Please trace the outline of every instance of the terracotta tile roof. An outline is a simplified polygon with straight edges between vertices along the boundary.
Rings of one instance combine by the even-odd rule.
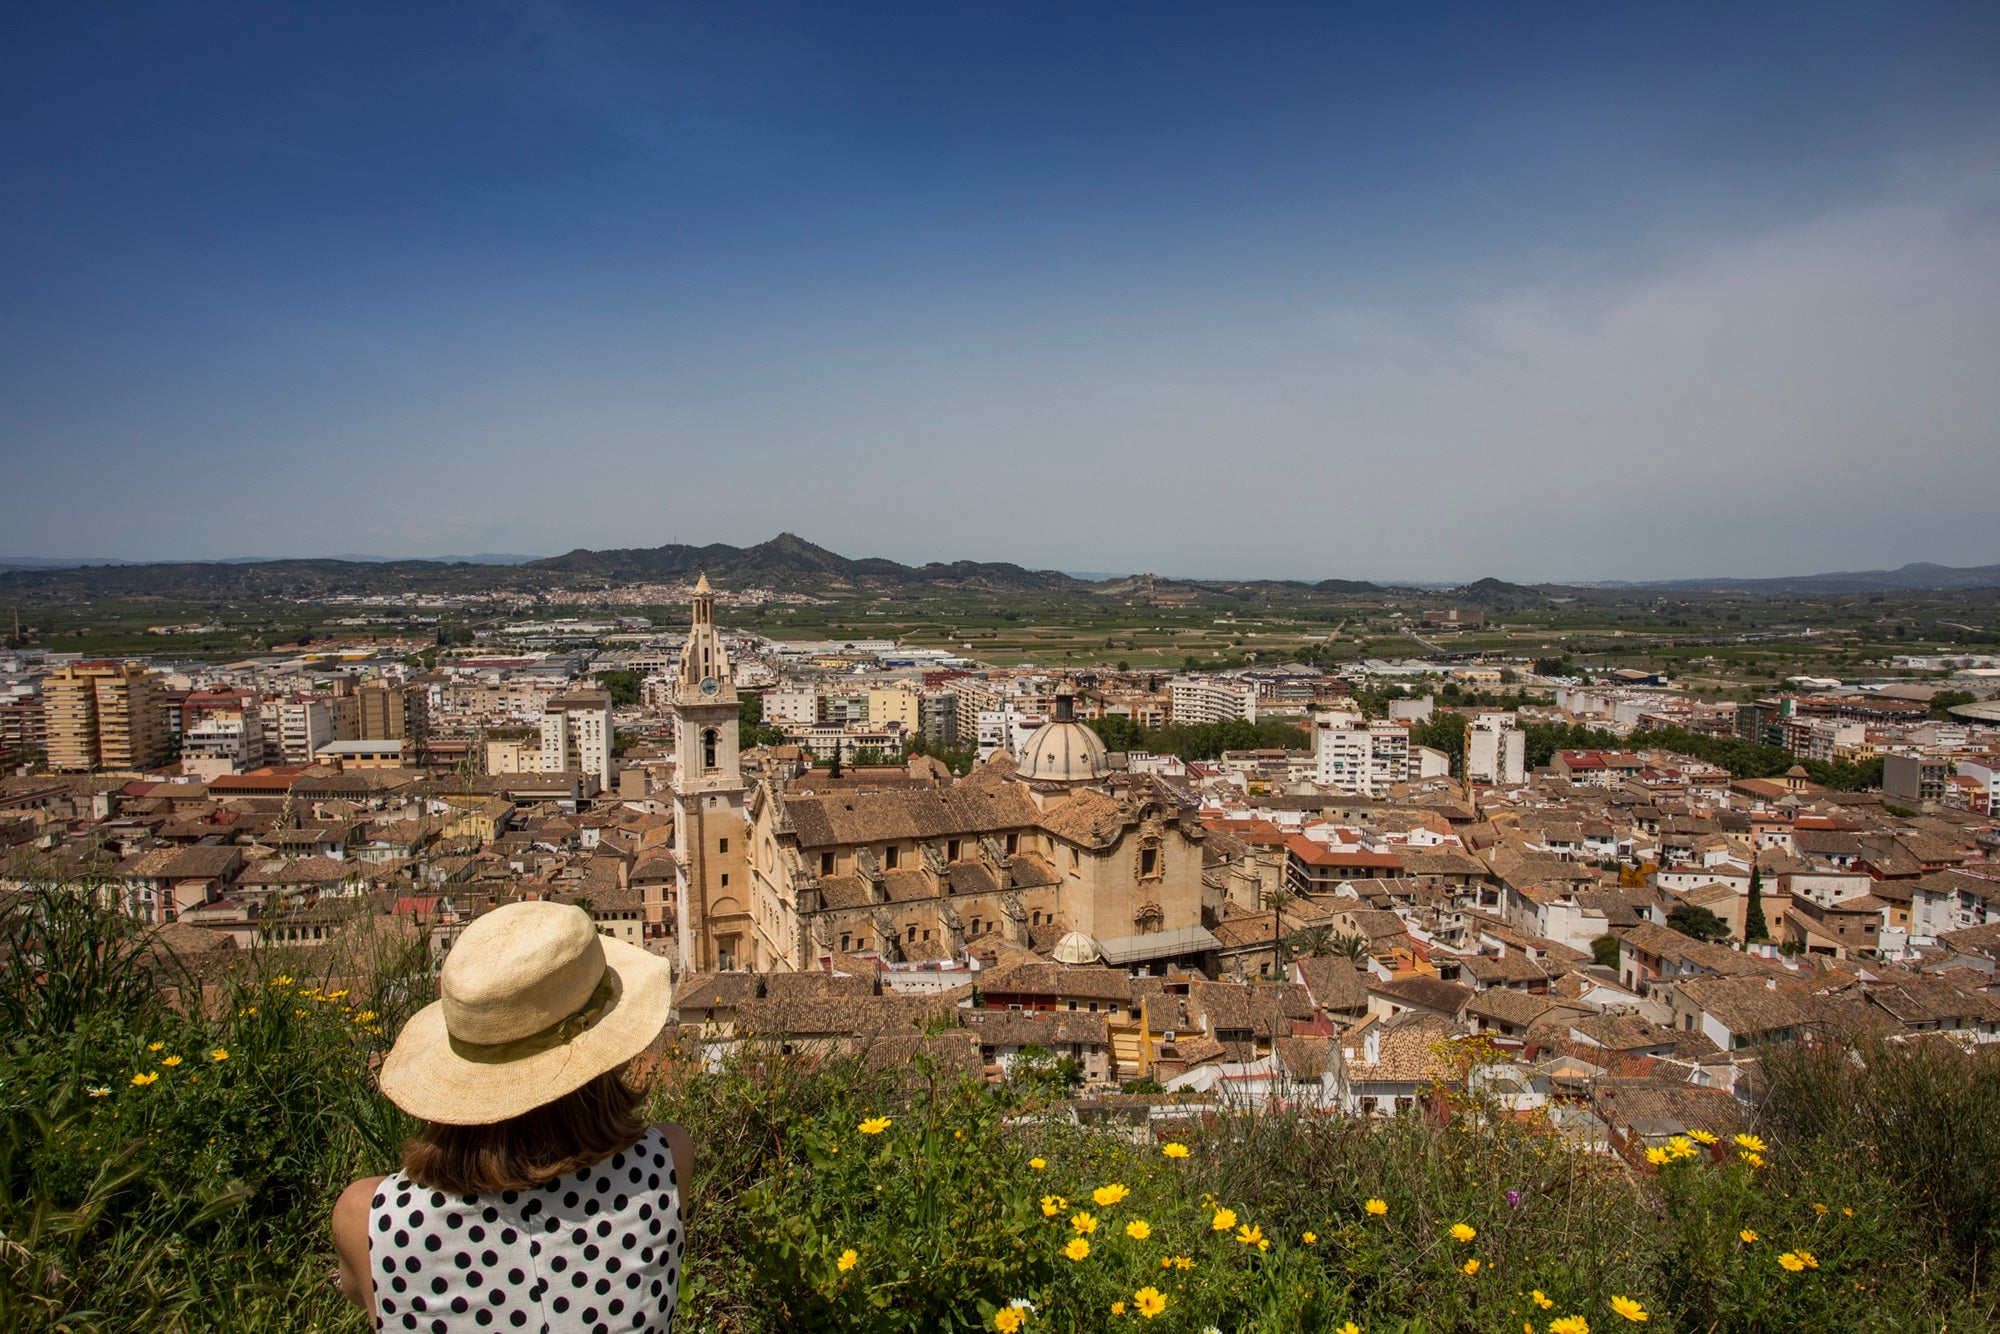
[[[1035,826],[1039,813],[1024,790],[1007,783],[965,784],[955,786],[872,793],[844,793],[785,797],[785,811],[803,848],[812,849],[910,839],[930,840],[958,835],[977,835]]]

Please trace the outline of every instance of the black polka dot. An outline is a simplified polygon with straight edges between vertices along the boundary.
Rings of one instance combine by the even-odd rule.
[[[613,1255],[606,1258],[606,1268],[607,1272],[615,1274],[621,1268],[621,1262],[617,1256]]]
[[[447,1281],[444,1277],[440,1276],[432,1280],[431,1289],[433,1293],[441,1295],[446,1291],[449,1285]]]
[[[660,1179],[657,1173],[653,1173],[648,1176],[648,1190],[658,1191],[660,1185]]]
[[[594,1261],[598,1259],[600,1252],[598,1247],[593,1243],[585,1246],[582,1252],[583,1256],[586,1261]]]
[[[471,1308],[467,1299],[463,1295],[452,1298],[451,1308],[454,1313],[462,1314]]]
[[[518,1286],[525,1281],[525,1276],[519,1268],[510,1268],[507,1273],[506,1277],[509,1284]]]
[[[640,1329],[646,1327],[646,1321],[644,1311],[634,1313],[633,1324],[634,1329]]]
[[[504,1290],[496,1288],[489,1293],[488,1300],[496,1306],[505,1304],[507,1294]],[[530,1293],[531,1298],[537,1297],[536,1293]]]
[[[440,1208],[444,1207],[447,1201],[446,1197],[440,1192],[433,1192],[430,1197],[430,1203],[433,1208]]]
[[[579,1227],[572,1232],[571,1237],[572,1244],[582,1245],[588,1240],[589,1234],[586,1229]]]
[[[438,1236],[434,1235],[424,1237],[424,1249],[435,1252],[441,1249],[442,1242]]]
[[[566,1256],[558,1255],[553,1257],[550,1263],[550,1268],[554,1271],[559,1273],[568,1267],[568,1260]]]
[[[552,1309],[558,1313],[566,1313],[570,1306],[569,1298],[565,1295],[558,1295],[551,1303]]]
[[[586,1216],[594,1216],[600,1211],[601,1203],[599,1199],[593,1198],[585,1202],[584,1209]]]
[[[467,1232],[468,1240],[475,1243],[483,1242],[487,1236],[484,1228],[478,1225],[473,1225]]]
[[[444,1220],[445,1225],[449,1228],[455,1230],[459,1228],[463,1225],[463,1217],[459,1213],[453,1212],[445,1215]]]
[[[571,1276],[572,1287],[583,1288],[589,1281],[589,1275],[580,1269]]]
[[[421,1227],[424,1221],[425,1215],[421,1209],[411,1211],[408,1217],[408,1222],[411,1227]]]
[[[564,1194],[563,1201],[566,1208],[574,1208],[578,1205],[580,1197],[574,1190]]]
[[[399,1249],[407,1246],[409,1241],[409,1236],[407,1232],[403,1230],[399,1230],[395,1232],[393,1240]]]
[[[625,1282],[625,1286],[630,1289],[636,1289],[640,1284],[642,1276],[639,1270],[635,1270],[628,1274]]]
[[[371,1207],[375,1209],[380,1209],[385,1205],[386,1197],[384,1194],[378,1193],[373,1196],[371,1203]]]
[[[638,1166],[634,1166],[628,1173],[629,1180],[634,1184],[639,1183],[643,1178],[643,1172]]]
[[[621,1193],[615,1197],[612,1203],[612,1208],[617,1211],[623,1211],[628,1207],[629,1201],[629,1196]]]
[[[383,1232],[389,1231],[391,1224],[391,1220],[386,1214],[377,1219],[377,1230]]]
[[[523,1310],[517,1309],[510,1313],[509,1318],[509,1322],[516,1327],[526,1324],[526,1314]]]
[[[405,1313],[402,1318],[403,1327],[407,1330],[415,1330],[417,1326],[416,1318],[413,1314]]]
[[[608,1303],[607,1310],[609,1314],[614,1315],[621,1313],[624,1308],[624,1303],[622,1299],[614,1299]]]
[[[641,1250],[641,1263],[649,1265],[652,1263],[654,1253],[652,1248],[649,1246]],[[627,1250],[632,1245],[632,1240],[629,1236],[626,1240]]]
[[[481,1308],[475,1314],[475,1322],[481,1326],[485,1326],[490,1324],[492,1320],[492,1312],[485,1308]]]
[[[445,1320],[441,1319],[433,1319],[431,1326],[432,1334],[448,1334],[449,1326]]]
[[[389,1314],[394,1314],[396,1310],[396,1304],[393,1299],[387,1298],[383,1298],[381,1303],[384,1311]]]
[[[391,1279],[391,1287],[394,1292],[401,1293],[407,1290],[407,1280],[399,1275]]]
[[[658,1298],[662,1292],[662,1284],[660,1280],[656,1279],[651,1283],[649,1292],[653,1297]]]
[[[517,1237],[516,1231],[510,1227],[502,1230],[500,1237],[502,1244],[509,1245],[513,1245]]]
[[[421,1296],[412,1297],[411,1305],[417,1312],[423,1312],[427,1310],[425,1299]]]
[[[464,1252],[459,1252],[454,1255],[453,1260],[455,1266],[461,1269],[469,1269],[471,1262],[471,1256]]]
[[[603,1238],[608,1237],[612,1230],[612,1225],[610,1219],[605,1219],[598,1222],[595,1229],[595,1233],[598,1237]]]
[[[484,1277],[481,1271],[473,1270],[466,1275],[466,1280],[467,1286],[474,1288],[480,1287],[485,1282]]]
[[[409,1192],[406,1191],[398,1194],[396,1203],[398,1209],[407,1208],[411,1197]]]
[[[415,1256],[406,1256],[404,1263],[404,1268],[409,1272],[414,1273],[419,1271],[421,1267],[420,1263]]]
[[[518,1192],[513,1190],[507,1190],[502,1193],[502,1199],[504,1203],[511,1205],[517,1202],[518,1198]]]
[[[589,1307],[582,1312],[580,1318],[585,1322],[596,1322],[599,1313],[596,1307]],[[602,1330],[601,1324],[598,1330]]]
[[[480,1261],[482,1265],[489,1267],[497,1265],[499,1258],[496,1252],[489,1249],[482,1252],[480,1256]]]
[[[392,1257],[383,1259],[382,1266],[385,1271],[393,1273],[396,1267],[396,1260]]]

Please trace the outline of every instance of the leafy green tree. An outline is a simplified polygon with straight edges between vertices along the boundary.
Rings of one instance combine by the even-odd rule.
[[[1600,966],[1616,971],[1619,962],[1620,946],[1618,937],[1607,934],[1594,939],[1591,943],[1591,951],[1595,962]]]
[[[1701,941],[1716,941],[1725,938],[1728,933],[1728,924],[1710,910],[1699,905],[1681,904],[1673,909],[1668,916],[1667,925],[1675,931]]]
[[[635,706],[640,700],[643,674],[637,670],[623,669],[610,669],[595,673],[594,679],[609,695],[613,706]]]
[[[1756,942],[1769,940],[1769,930],[1765,912],[1762,906],[1761,868],[1753,865],[1748,892],[1744,934],[1746,942]]]
[[[1930,702],[1930,717],[1935,720],[1948,721],[1952,718],[1950,709],[1976,702],[1977,696],[1970,691],[1960,690],[1942,690],[1933,696]]]
[[[1095,731],[1108,749],[1115,752],[1130,752],[1144,749],[1146,740],[1145,731],[1138,723],[1129,717],[1118,715],[1107,715],[1090,721],[1087,725]]]

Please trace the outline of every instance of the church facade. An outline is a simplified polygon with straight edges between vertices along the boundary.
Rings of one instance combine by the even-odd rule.
[[[679,945],[684,970],[815,970],[837,954],[874,952],[891,961],[945,960],[984,944],[1084,948],[1120,964],[1181,955],[1203,931],[1202,828],[1171,792],[1148,779],[1123,779],[1108,773],[1101,742],[1062,706],[1026,750],[1019,773],[1003,756],[962,781],[944,777],[872,788],[849,780],[769,778],[746,788],[737,755],[738,707],[705,579],[696,590],[693,627],[674,689],[678,764],[675,795]]]

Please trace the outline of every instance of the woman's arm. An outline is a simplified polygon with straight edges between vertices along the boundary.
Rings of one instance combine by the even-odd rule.
[[[682,1198],[682,1214],[686,1216],[686,1197],[692,1186],[692,1176],[695,1160],[695,1149],[691,1138],[684,1128],[675,1123],[663,1122],[657,1124],[670,1149],[675,1168],[675,1179]]]
[[[369,1266],[368,1222],[373,1198],[385,1177],[378,1176],[356,1181],[343,1191],[332,1211],[332,1232],[338,1260],[338,1281],[343,1296],[365,1312],[374,1313],[373,1281]]]

